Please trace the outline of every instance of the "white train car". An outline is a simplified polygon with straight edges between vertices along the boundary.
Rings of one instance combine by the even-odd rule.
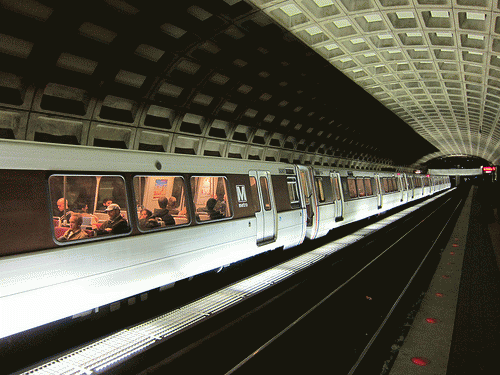
[[[4,337],[124,299],[276,248],[288,248],[300,244],[305,238],[305,210],[302,206],[295,166],[290,164],[164,154],[10,141],[0,141],[2,216],[2,245],[0,263],[0,337]],[[86,233],[85,238],[65,241],[61,236],[69,230],[57,216],[66,217],[68,210],[90,219],[81,229]],[[128,224],[118,232],[100,233],[105,223],[99,217],[108,216],[102,203],[110,200],[121,208],[120,214]],[[138,219],[144,209],[161,214],[160,197],[176,197],[176,206],[171,209],[173,221],[169,224],[166,216],[148,219],[142,226]],[[57,213],[57,202],[65,199],[68,206]],[[207,208],[209,199],[215,201],[220,207]]]
[[[312,239],[323,236],[336,227],[374,215],[423,196],[422,177],[400,177],[392,173],[311,167],[292,164],[96,148],[4,140],[0,140],[0,198],[0,215],[2,224],[0,262],[0,338],[5,337],[125,299],[278,248],[286,249],[299,245],[307,238]],[[449,179],[442,177],[440,184],[432,184],[436,191],[449,187]]]

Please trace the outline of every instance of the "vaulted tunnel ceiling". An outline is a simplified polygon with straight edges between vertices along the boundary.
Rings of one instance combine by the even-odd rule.
[[[497,5],[486,1],[459,0],[460,4],[445,1],[369,0],[242,1],[232,0],[171,2],[127,0],[69,2],[50,0],[0,0],[3,9],[0,13],[0,137],[101,146],[268,160],[283,160],[336,166],[339,160],[355,160],[362,164],[406,165],[449,154],[477,155],[496,163],[498,105],[500,97],[495,88],[498,47],[495,38]],[[478,23],[481,12],[489,22]]]

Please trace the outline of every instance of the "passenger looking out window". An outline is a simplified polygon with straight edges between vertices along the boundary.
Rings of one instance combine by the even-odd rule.
[[[83,221],[82,215],[76,213],[71,215],[69,222],[69,229],[62,236],[58,238],[58,241],[67,241],[83,239],[88,237],[88,234],[83,230],[81,228]]]

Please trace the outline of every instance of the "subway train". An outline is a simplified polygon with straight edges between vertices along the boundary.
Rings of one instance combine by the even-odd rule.
[[[0,140],[1,175],[0,194],[2,223],[0,257],[0,339],[62,319],[78,316],[103,306],[213,270],[274,249],[286,249],[299,245],[305,240],[324,236],[334,228],[375,215],[450,187],[449,177],[416,175],[270,162],[110,149],[19,141]],[[120,230],[113,225],[121,221]]]

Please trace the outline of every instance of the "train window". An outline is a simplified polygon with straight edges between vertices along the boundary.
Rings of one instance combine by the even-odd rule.
[[[262,194],[263,203],[265,212],[266,211],[270,211],[271,209],[270,193],[269,192],[268,181],[266,177],[260,177],[260,182]]]
[[[341,198],[339,185],[337,177],[333,177],[333,185],[334,193],[336,200],[340,200]]]
[[[357,178],[356,181],[357,188],[359,197],[364,197],[365,195],[365,191],[363,178]]]
[[[254,210],[255,212],[259,212],[261,211],[257,186],[256,178],[252,176],[249,177],[250,181],[250,187],[252,198],[253,203],[254,201]]]
[[[59,175],[51,175],[49,179],[49,187],[51,199],[56,209],[53,214],[54,232],[54,237],[61,242],[86,239],[98,236],[124,234],[130,231],[128,220],[128,212],[124,179],[120,176]],[[104,208],[100,199],[105,194],[108,198]]]
[[[355,198],[358,196],[356,188],[356,180],[353,178],[348,178],[347,180],[349,192],[350,198]]]
[[[394,190],[392,191],[399,191],[398,182],[397,183],[397,178],[392,178],[393,182],[393,186]]]
[[[202,222],[206,221],[215,220],[231,217],[231,213],[227,198],[228,194],[227,181],[225,177],[217,176],[201,176],[197,177],[193,176],[191,179],[191,186],[193,197],[193,202],[196,213],[196,218],[198,222]]]
[[[321,203],[325,202],[325,195],[323,186],[323,182],[321,177],[316,177],[315,181],[317,192],[317,197],[319,202]]]
[[[369,178],[365,178],[364,180],[364,184],[365,188],[366,196],[370,196],[373,195],[371,181]]]
[[[139,226],[140,230],[148,230],[190,223],[190,220],[186,205],[186,188],[184,178],[177,176],[135,176],[133,181]]]
[[[308,185],[306,179],[307,178],[305,172],[301,171],[300,174],[301,178],[300,178],[305,197],[305,202],[306,206],[310,204],[310,193],[308,187]]]
[[[388,183],[388,179],[387,178],[383,178],[382,180],[383,184],[383,189],[384,193],[386,193],[390,192]]]
[[[290,199],[290,203],[293,204],[299,203],[299,196],[297,182],[296,177],[287,177],[287,181],[288,191]]]

